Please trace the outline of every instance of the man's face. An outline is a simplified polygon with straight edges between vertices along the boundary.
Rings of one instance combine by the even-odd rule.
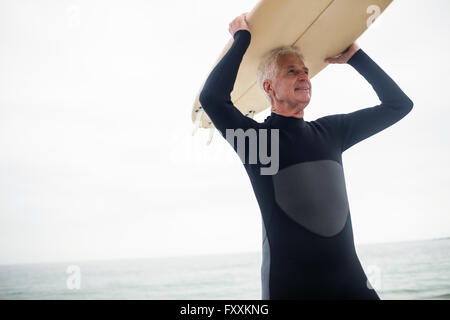
[[[275,99],[279,102],[284,103],[291,108],[298,107],[302,107],[302,110],[310,101],[312,92],[311,83],[308,74],[308,69],[297,55],[293,54],[280,55],[277,60],[279,68],[275,80],[271,81],[272,99]]]

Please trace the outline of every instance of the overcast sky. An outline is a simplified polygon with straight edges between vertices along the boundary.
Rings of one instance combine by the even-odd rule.
[[[0,264],[83,260],[256,251],[261,249],[261,219],[258,205],[244,168],[232,149],[217,132],[210,146],[206,146],[208,131],[203,129],[192,137],[191,109],[194,99],[213,64],[231,36],[228,32],[228,23],[242,13],[251,10],[258,1],[228,0],[145,0],[122,1],[0,0]],[[359,45],[391,76],[415,103],[413,111],[397,124],[354,146],[343,154],[344,169],[356,244],[450,237],[450,124],[450,103],[448,98],[450,79],[450,1],[394,0],[381,17],[358,41]],[[344,113],[379,104],[376,95],[368,83],[349,65],[330,65],[313,79],[313,98],[305,113],[305,120],[310,121],[329,114]],[[269,110],[255,117],[260,122],[268,115]]]

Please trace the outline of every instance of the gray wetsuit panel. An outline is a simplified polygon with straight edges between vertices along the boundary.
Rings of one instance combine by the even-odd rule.
[[[299,163],[280,170],[276,175],[272,176],[274,184],[275,195],[275,199],[280,208],[292,219],[303,227],[316,234],[327,237],[333,236],[340,232],[344,227],[348,214],[349,208],[345,185],[343,168],[338,162],[330,160],[321,160],[317,161]]]

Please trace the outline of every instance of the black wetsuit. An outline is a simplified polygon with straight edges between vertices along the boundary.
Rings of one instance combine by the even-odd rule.
[[[371,136],[400,120],[412,109],[413,103],[396,84],[363,50],[359,49],[347,63],[355,69],[370,83],[381,101],[380,105],[359,110],[351,113],[330,115],[313,121],[283,116],[273,113],[261,123],[243,115],[233,104],[230,97],[242,58],[250,43],[251,35],[246,29],[235,33],[232,46],[210,74],[200,95],[200,103],[224,138],[226,129],[279,129],[279,171],[273,175],[261,175],[261,163],[249,164],[247,158],[243,162],[250,179],[262,214],[263,242],[263,257],[261,273],[263,299],[380,299],[375,291],[369,288],[366,277],[355,250],[351,221],[342,164],[342,152],[358,142]]]

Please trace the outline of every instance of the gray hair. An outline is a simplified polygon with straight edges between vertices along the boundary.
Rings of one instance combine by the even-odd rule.
[[[259,64],[257,74],[258,84],[263,93],[270,103],[272,102],[270,96],[264,91],[263,84],[264,80],[274,80],[278,71],[278,67],[277,61],[279,56],[289,54],[294,54],[298,56],[304,62],[304,58],[299,48],[292,46],[283,46],[274,49],[267,53],[262,59]]]

